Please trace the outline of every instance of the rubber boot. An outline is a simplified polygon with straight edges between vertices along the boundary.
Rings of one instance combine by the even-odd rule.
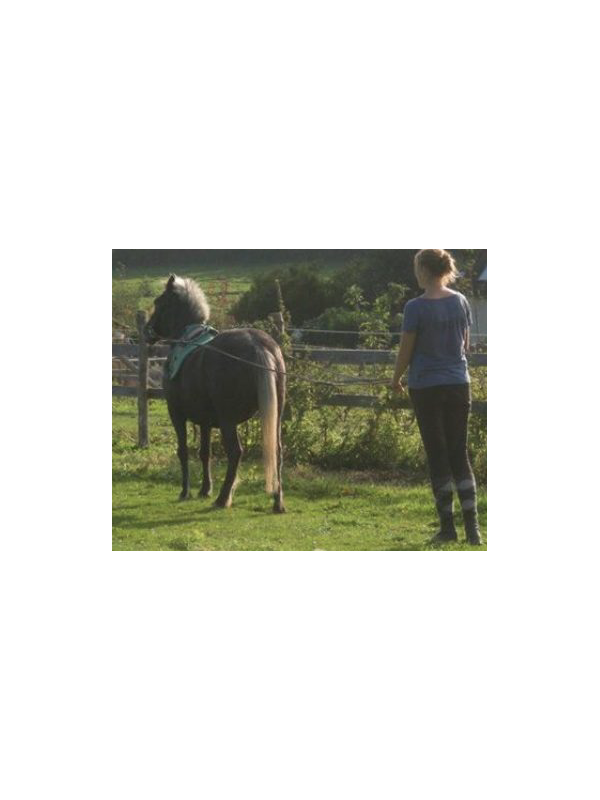
[[[453,489],[451,477],[449,477],[433,480],[433,489],[436,503],[436,507],[440,521],[441,527],[440,531],[431,539],[432,543],[439,543],[457,540],[457,534],[454,523],[453,512]]]
[[[477,518],[476,510],[463,512],[464,524],[465,525],[466,541],[472,545],[481,545],[482,541]]]
[[[472,473],[466,476],[461,480],[457,481],[456,486],[461,506],[463,517],[467,543],[474,545],[480,545],[482,542],[478,524],[477,513],[476,488],[475,480]]]
[[[431,544],[438,544],[458,540],[457,532],[455,528],[453,522],[451,526],[446,523],[442,528],[431,540]]]

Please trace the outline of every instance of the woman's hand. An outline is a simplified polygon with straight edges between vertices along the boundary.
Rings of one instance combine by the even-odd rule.
[[[401,380],[397,380],[399,381],[392,381],[391,386],[392,391],[396,394],[403,394],[404,392],[404,387]]]

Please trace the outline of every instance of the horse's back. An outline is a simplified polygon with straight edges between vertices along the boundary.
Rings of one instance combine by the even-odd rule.
[[[258,392],[257,369],[265,368],[259,353],[266,351],[271,354],[275,368],[283,369],[283,361],[279,347],[272,337],[263,331],[251,328],[241,328],[222,331],[210,343],[191,354],[182,367],[179,391],[184,403],[186,416],[196,422],[202,424],[202,417],[215,427],[223,419],[238,424],[252,417],[258,411]]]

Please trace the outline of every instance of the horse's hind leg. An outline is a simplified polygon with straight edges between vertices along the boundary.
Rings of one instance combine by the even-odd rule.
[[[223,485],[215,502],[215,506],[223,508],[229,508],[232,503],[233,489],[240,460],[243,452],[235,425],[223,424],[220,426],[223,444],[227,454],[228,460],[228,466],[226,476]]]
[[[211,447],[211,427],[207,425],[201,425],[201,432],[200,457],[203,469],[203,479],[202,486],[199,493],[200,497],[209,497],[212,489],[211,473],[210,469]]]
[[[171,420],[176,432],[178,445],[177,450],[182,472],[182,489],[178,499],[185,500],[191,498],[189,475],[186,419],[171,415]]]

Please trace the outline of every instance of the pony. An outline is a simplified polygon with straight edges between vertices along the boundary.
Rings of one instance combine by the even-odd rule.
[[[283,513],[281,420],[285,401],[286,371],[282,352],[273,338],[263,331],[251,327],[221,331],[209,344],[200,347],[187,356],[177,373],[172,379],[166,367],[163,380],[169,415],[177,437],[177,450],[182,472],[182,489],[178,499],[186,500],[191,497],[188,462],[187,420],[200,427],[200,458],[203,469],[203,478],[199,496],[210,497],[212,487],[210,467],[212,428],[219,428],[228,461],[226,476],[214,505],[219,508],[231,507],[238,468],[243,452],[236,427],[259,412],[262,423],[263,459],[266,491],[273,496],[273,512]],[[145,327],[144,334],[147,343],[151,345],[162,339],[180,340],[187,326],[208,323],[210,308],[203,291],[193,280],[171,274],[161,295],[155,299],[153,312]]]

